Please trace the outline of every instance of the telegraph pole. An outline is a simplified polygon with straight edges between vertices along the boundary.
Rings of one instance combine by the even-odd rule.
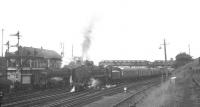
[[[61,56],[64,57],[64,42],[62,42],[60,43],[61,49]]]
[[[189,56],[190,54],[190,44],[188,45],[189,51]]]
[[[4,29],[2,29],[2,58],[3,56],[3,35]]]
[[[64,57],[64,41],[62,44],[62,57]]]
[[[166,71],[167,61],[167,53],[166,44],[167,46],[165,39],[164,39],[163,43],[164,41],[164,43],[160,45],[164,45],[164,60],[165,58],[164,65],[164,71]],[[166,77],[168,75],[166,72]],[[161,50],[161,47],[160,48]],[[162,76],[163,76],[163,75],[162,74]]]
[[[164,47],[164,51],[165,59],[165,64],[167,62],[167,58],[166,47],[166,43],[164,38],[164,45],[163,43]]]
[[[165,59],[164,57],[165,60],[165,64],[167,61],[167,56],[166,45],[167,45],[165,40],[164,38],[164,43],[160,45],[163,45],[164,45],[164,55]],[[162,49],[161,46],[158,48],[161,49]]]
[[[164,71],[166,71],[166,78],[168,76],[167,69],[166,70],[167,61],[167,57],[166,46],[166,42],[164,38],[164,45],[163,43],[164,47],[164,51],[165,59],[164,67]]]
[[[72,45],[72,59],[73,57],[73,43]]]

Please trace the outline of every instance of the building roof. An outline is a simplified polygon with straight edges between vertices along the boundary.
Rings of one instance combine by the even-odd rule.
[[[56,51],[44,49],[42,48],[25,47],[20,47],[19,51],[21,56],[24,57],[29,57],[27,56],[35,57],[39,57],[47,59],[54,59],[52,58],[56,59],[60,59],[62,58],[61,55],[59,55]],[[6,53],[6,56],[15,56],[17,55],[17,51],[13,53]]]

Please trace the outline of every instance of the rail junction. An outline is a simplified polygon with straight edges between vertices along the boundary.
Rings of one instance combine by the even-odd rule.
[[[2,107],[28,107],[26,106],[33,107],[67,107],[82,106],[90,103],[100,99],[104,96],[110,96],[115,94],[124,92],[124,87],[127,87],[129,91],[131,89],[136,89],[139,91],[135,94],[141,93],[149,88],[153,86],[155,86],[161,83],[161,81],[160,76],[159,78],[155,78],[138,81],[133,83],[129,83],[121,84],[111,88],[100,89],[96,89],[88,90],[80,92],[74,93],[67,92],[64,90],[53,90],[55,91],[50,90],[40,94],[36,93],[28,95],[19,96],[19,97],[12,98],[12,100],[3,103]],[[113,106],[118,107],[119,104],[115,104],[117,105],[113,105]],[[122,103],[121,101],[120,105]]]

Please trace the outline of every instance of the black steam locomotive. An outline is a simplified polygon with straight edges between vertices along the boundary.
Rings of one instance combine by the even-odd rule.
[[[126,81],[132,81],[138,79],[144,78],[148,78],[163,75],[161,74],[166,74],[168,71],[158,68],[147,68],[149,67],[143,68],[131,68],[121,69],[117,67],[107,66],[108,67],[98,66],[93,65],[93,63],[87,60],[85,64],[78,67],[74,68],[71,70],[72,78],[72,85],[75,89],[76,90],[81,90],[85,89],[89,87],[100,87],[104,86],[108,84],[114,84]]]
[[[82,65],[70,68],[62,68],[58,75],[57,73],[52,74],[46,79],[48,84],[51,84],[51,86],[55,86],[56,88],[57,83],[55,82],[59,82],[59,84],[64,84],[72,88],[77,91],[82,90],[89,88],[96,87],[94,88],[99,88],[108,84],[114,84],[126,81],[132,81],[137,79],[153,77],[162,75],[169,71],[167,71],[159,68],[129,68],[121,69],[117,67],[107,66],[108,67],[98,66],[94,65],[93,62],[89,61],[84,61],[86,62]],[[57,79],[54,77],[59,77],[64,79],[60,79],[60,81],[54,81]]]

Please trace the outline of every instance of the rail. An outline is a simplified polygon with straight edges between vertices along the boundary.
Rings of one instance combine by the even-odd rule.
[[[54,94],[48,93],[47,94],[43,96],[35,97],[32,98],[31,96],[26,98],[26,99],[21,100],[12,102],[10,103],[3,104],[2,107],[11,107],[15,106],[20,107],[24,107],[31,106],[42,103],[46,101],[54,100],[56,98],[60,99],[58,98],[68,97],[80,94],[82,93],[75,93],[66,92],[62,91],[64,92],[55,92]],[[85,92],[81,92],[83,93]]]
[[[123,92],[123,90],[124,86],[119,86],[121,87],[116,87],[105,90],[100,91],[88,94],[89,95],[81,96],[77,97],[69,98],[66,99],[66,98],[62,100],[58,100],[54,102],[52,102],[48,104],[41,106],[44,107],[70,107],[79,106],[87,104],[97,100],[98,99],[104,96],[111,95],[121,92]],[[144,81],[139,83],[135,83],[127,85],[125,86],[135,88],[141,87],[141,85],[152,84],[152,81],[155,82],[155,80],[147,80],[149,81]]]
[[[136,103],[137,104],[141,101],[143,100],[146,95],[146,91],[151,88],[156,86],[160,84],[157,82],[153,82],[155,83],[150,84],[139,89],[140,90],[134,93],[132,94],[134,95],[129,96],[118,103],[113,105],[113,107],[136,107]]]

